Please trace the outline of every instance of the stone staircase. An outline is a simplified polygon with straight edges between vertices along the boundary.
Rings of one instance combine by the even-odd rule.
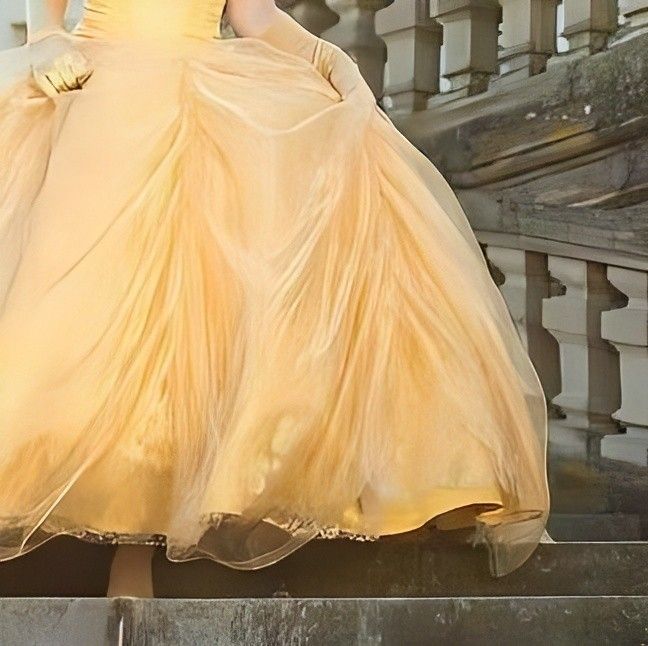
[[[285,645],[418,644],[633,645],[648,644],[648,542],[570,542],[540,545],[525,566],[501,579],[490,578],[484,551],[415,532],[372,543],[315,541],[270,569],[240,573],[203,560],[180,564],[169,563],[160,550],[154,560],[155,599],[103,599],[112,548],[77,543],[71,539],[57,539],[21,559],[0,564],[0,644],[10,646],[26,644],[66,646],[235,644],[248,646]]]

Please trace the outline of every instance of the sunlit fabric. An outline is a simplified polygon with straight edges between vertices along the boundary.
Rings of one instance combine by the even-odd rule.
[[[493,575],[504,575],[526,560],[540,540],[550,506],[545,467],[546,415],[542,388],[458,201],[436,168],[397,131],[379,107],[350,57],[338,58],[330,70],[331,50],[319,42],[312,61],[288,51],[292,33],[274,30],[272,38],[216,38],[222,3],[203,0],[92,0],[70,42],[92,62],[95,71],[83,89],[48,98],[26,77],[0,99],[0,559],[14,558],[60,533],[96,540],[164,543],[171,560],[207,557],[243,570],[272,564],[315,537],[368,539],[415,529],[429,521],[441,528],[474,527],[474,542],[487,545]],[[356,79],[350,93],[339,93],[329,78]]]

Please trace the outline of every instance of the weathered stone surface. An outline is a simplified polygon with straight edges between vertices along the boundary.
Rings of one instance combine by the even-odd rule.
[[[319,645],[364,644],[491,644],[518,643],[521,638],[525,644],[602,644],[606,643],[625,644],[638,643],[648,637],[648,598],[609,598],[501,598],[427,599],[271,600],[202,602],[174,601],[135,604],[136,618],[132,625],[131,643],[191,645],[198,644],[239,644],[249,646],[273,644],[315,644]]]
[[[545,72],[514,84],[505,85],[478,96],[395,119],[395,123],[446,173],[460,173],[502,159],[537,150],[538,145],[545,146],[595,130],[604,131],[612,138],[626,139],[633,129],[616,133],[610,129],[632,123],[646,134],[645,119],[648,115],[648,34],[644,34],[597,55],[555,65]],[[562,156],[569,157],[570,151],[565,149]]]
[[[314,541],[273,567],[253,572],[238,572],[205,560],[172,565],[159,550],[154,561],[155,592],[158,600],[116,599],[0,598],[0,646],[35,644],[39,646],[175,645],[226,644],[251,646],[273,644],[499,644],[518,643],[522,636],[526,644],[639,644],[648,640],[648,543],[542,543],[524,567],[501,579],[490,578],[482,550],[406,537],[372,543],[353,543],[349,541]],[[108,581],[104,561],[99,560],[95,579],[85,568],[89,552],[81,555],[77,567],[69,556],[58,555],[65,567],[55,572],[57,555],[52,551],[37,564],[41,569],[29,573],[12,570],[12,576],[53,587],[52,578],[64,589],[82,573],[90,577],[87,593],[92,594]],[[111,556],[111,547],[88,546],[98,556]],[[0,586],[6,595],[7,570],[0,567]],[[79,545],[60,538],[60,546]],[[35,553],[15,562],[26,564]],[[55,540],[43,548],[53,551]]]
[[[55,599],[5,600],[0,602],[1,645],[34,644],[41,646],[104,646],[108,644],[160,646],[235,645],[247,646],[290,645],[332,645],[500,644],[612,644],[619,645],[644,643],[648,637],[648,597],[537,597],[397,599],[231,599],[209,600],[65,600]]]
[[[496,232],[564,242],[648,258],[648,72],[648,33],[616,44],[609,51],[552,65],[546,72],[518,82],[495,87],[483,94],[394,119],[399,129],[439,167],[459,196],[474,229],[481,232]]]
[[[118,643],[119,621],[123,605],[122,600],[89,599],[42,598],[44,599],[0,599],[0,646],[32,645],[37,646],[106,646]]]

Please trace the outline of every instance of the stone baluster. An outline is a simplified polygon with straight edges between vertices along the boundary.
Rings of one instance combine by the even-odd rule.
[[[378,12],[376,16],[376,31],[383,39],[387,46],[387,64],[385,78],[386,85],[383,106],[393,113],[406,113],[427,107],[427,98],[439,92],[440,53],[442,42],[442,26],[430,16],[430,0],[414,0],[402,4],[398,2]]]
[[[545,71],[548,58],[554,54],[556,46],[556,12],[557,0],[499,0],[502,7],[502,20],[500,41],[501,49],[499,53],[499,72],[502,80],[515,80],[537,74]]]
[[[497,58],[498,24],[500,20],[501,7],[495,0],[432,0],[431,14],[443,27],[443,37],[445,57],[440,74],[449,81],[449,88],[433,99],[435,103],[476,94],[487,90],[491,76],[497,72],[498,64]]]
[[[619,356],[615,348],[601,337],[601,313],[623,305],[623,295],[607,280],[604,265],[577,259],[549,256],[548,267],[551,275],[567,288],[564,294],[544,299],[542,318],[543,325],[557,340],[560,346],[562,390],[553,400],[565,415],[563,425],[573,429],[603,433],[616,432],[619,428],[610,415],[619,407],[621,390],[620,381]]]
[[[486,249],[486,255],[489,261],[500,273],[501,277],[497,282],[522,340],[525,345],[543,386],[546,398],[550,402],[560,391],[560,368],[559,347],[557,341],[542,325],[542,301],[553,293],[553,284],[547,268],[547,258],[545,254],[488,245]]]
[[[618,432],[618,426],[611,416],[620,404],[619,356],[615,348],[601,337],[601,312],[623,305],[623,297],[606,278],[604,265],[577,259],[549,256],[547,269],[565,287],[564,293],[543,300],[542,324],[559,342],[561,365],[561,392],[553,400],[563,414],[562,419],[552,421],[549,438],[553,483],[551,533],[569,537],[573,540],[583,540],[587,531],[612,538],[635,533],[637,519],[633,516],[619,518],[608,495],[609,487],[606,473],[600,469],[603,439]],[[575,459],[579,466],[574,468]]]
[[[609,35],[616,30],[618,21],[616,4],[615,0],[563,0],[564,8],[564,28],[561,35],[569,42],[569,54],[576,56],[593,54],[606,48]]]
[[[526,292],[526,252],[522,250],[486,245],[485,253],[491,266],[491,274],[495,268],[499,273],[495,272],[495,280],[506,302],[511,316],[524,344],[528,348]]]
[[[340,18],[338,23],[322,32],[321,37],[339,46],[351,56],[357,63],[365,79],[375,95],[379,100],[383,95],[385,66],[387,58],[387,48],[385,43],[376,32],[375,23],[376,12],[392,4],[395,0],[326,0],[328,7],[337,13]]]
[[[648,26],[648,0],[619,0],[619,13],[624,17],[625,21],[624,27],[633,30]]]
[[[339,20],[339,16],[327,6],[325,0],[277,0],[277,5],[291,15],[298,22],[312,33],[319,36],[322,32],[336,24]]]
[[[612,343],[619,353],[621,374],[621,407],[612,414],[627,429],[625,435],[605,437],[602,447],[602,454],[606,457],[628,461],[644,467],[648,466],[648,272],[612,267],[608,267],[607,274],[608,280],[622,292],[628,296],[628,303],[626,307],[602,313],[601,329],[603,338]]]

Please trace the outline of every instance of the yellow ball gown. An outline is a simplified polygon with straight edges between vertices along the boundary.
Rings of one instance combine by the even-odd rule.
[[[68,39],[92,64],[94,72],[85,87],[50,97],[25,76],[0,96],[0,557],[11,560],[60,533],[97,541],[163,544],[171,561],[207,557],[236,568],[253,569],[270,565],[316,537],[368,539],[413,530],[428,522],[441,528],[473,527],[473,543],[487,545],[492,575],[505,575],[525,561],[540,541],[550,507],[546,473],[546,406],[540,383],[456,197],[436,168],[398,132],[375,101],[355,62],[338,48],[310,34],[287,16],[258,37],[225,38],[219,28],[225,0],[87,0],[84,17]]]

